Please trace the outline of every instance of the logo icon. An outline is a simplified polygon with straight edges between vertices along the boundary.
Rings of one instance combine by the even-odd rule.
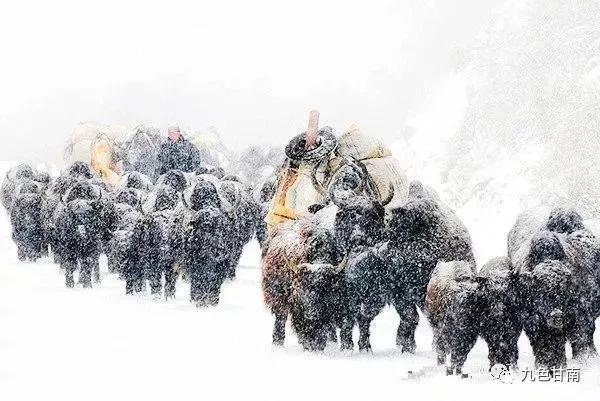
[[[514,382],[514,375],[508,368],[508,367],[502,364],[496,364],[490,369],[490,373],[493,379],[501,381],[502,383],[509,384]]]

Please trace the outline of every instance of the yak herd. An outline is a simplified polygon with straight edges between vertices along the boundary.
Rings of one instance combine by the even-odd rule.
[[[19,165],[8,172],[1,189],[2,201],[9,214],[14,240],[17,246],[19,259],[34,261],[47,254],[51,249],[55,261],[64,273],[66,286],[75,286],[74,273],[78,271],[78,282],[84,287],[91,287],[93,282],[100,282],[99,257],[106,253],[109,271],[119,275],[125,283],[125,290],[127,294],[142,292],[149,286],[152,295],[174,298],[178,276],[190,281],[190,299],[199,306],[218,304],[221,286],[227,278],[233,278],[245,244],[249,242],[257,231],[266,231],[262,224],[265,206],[255,199],[251,190],[239,181],[235,176],[225,175],[221,169],[204,167],[193,173],[171,170],[159,177],[155,183],[139,172],[131,172],[125,175],[119,187],[110,191],[85,162],[75,162],[57,177],[51,179],[48,174],[36,171],[27,165]],[[269,191],[267,182],[263,191]]]
[[[433,347],[440,365],[450,358],[446,373],[460,375],[467,357],[479,336],[488,344],[490,366],[499,363],[516,369],[518,357],[518,338],[523,330],[529,339],[538,367],[565,367],[567,341],[571,345],[573,358],[583,359],[596,354],[594,342],[595,321],[600,315],[600,243],[578,213],[569,208],[535,209],[521,214],[507,237],[508,256],[496,258],[477,269],[468,230],[453,211],[441,201],[435,191],[417,181],[410,183],[407,200],[401,207],[385,208],[395,191],[392,186],[389,199],[378,199],[368,188],[369,179],[355,161],[348,161],[326,188],[320,187],[324,202],[311,206],[310,213],[268,229],[264,219],[277,186],[274,178],[252,189],[236,176],[205,166],[192,173],[171,170],[153,182],[138,172],[126,173],[119,188],[109,190],[85,163],[76,162],[55,178],[22,164],[9,171],[2,185],[2,201],[9,214],[19,259],[35,261],[50,251],[64,274],[67,288],[75,286],[74,273],[78,271],[78,282],[86,288],[100,280],[99,256],[106,253],[109,270],[123,278],[126,293],[145,292],[147,285],[154,296],[174,297],[178,278],[190,281],[190,300],[200,306],[218,304],[222,282],[233,277],[244,246],[256,236],[262,247],[262,286],[265,303],[274,315],[273,344],[283,345],[288,317],[302,347],[311,351],[323,350],[328,342],[339,341],[341,350],[353,350],[353,328],[359,328],[358,350],[370,351],[370,323],[387,306],[392,306],[400,317],[395,342],[403,352],[416,352],[415,333],[421,309],[434,331]]]

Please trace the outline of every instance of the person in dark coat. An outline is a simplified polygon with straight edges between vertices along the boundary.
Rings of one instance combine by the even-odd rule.
[[[200,166],[201,160],[200,153],[197,147],[189,141],[183,137],[178,126],[170,126],[168,130],[168,137],[167,141],[161,144],[158,156],[158,174],[159,176],[173,169],[178,169],[185,172],[195,171]]]

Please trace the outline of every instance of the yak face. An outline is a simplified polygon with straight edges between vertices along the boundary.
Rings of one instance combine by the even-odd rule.
[[[530,271],[520,273],[519,278],[520,295],[523,299],[527,317],[524,320],[524,324],[539,328],[544,328],[561,332],[570,324],[570,311],[573,307],[572,302],[574,287],[572,273],[568,266],[560,261],[551,260],[543,262],[537,265]]]
[[[384,209],[381,204],[363,196],[359,196],[347,202],[344,206],[339,209],[336,215],[334,225],[334,229],[336,237],[341,247],[347,251],[357,246],[371,246],[380,241],[383,235],[384,221]]]
[[[117,193],[115,199],[115,203],[129,205],[137,209],[140,205],[140,201],[139,196],[135,189],[131,188],[125,188]]]
[[[51,195],[62,197],[67,191],[67,190],[77,182],[77,179],[71,176],[67,175],[62,175],[55,178],[50,184],[47,192]]]
[[[66,170],[66,174],[78,178],[87,179],[91,179],[93,176],[92,172],[88,164],[82,161],[76,161],[70,165]]]
[[[529,261],[529,266],[533,267],[545,261],[554,260],[563,260],[567,257],[560,241],[556,234],[546,231],[542,231],[533,237],[530,244]]]
[[[11,212],[13,223],[17,225],[21,230],[26,231],[34,230],[40,224],[42,199],[40,195],[34,192],[34,193],[28,192],[30,193],[20,193],[15,196],[13,207]]]
[[[220,209],[222,205],[215,184],[206,180],[199,180],[193,187],[191,191],[184,198],[189,208],[194,211],[198,211],[204,208],[209,207]]]
[[[293,288],[294,304],[296,308],[302,315],[304,320],[311,321],[316,321],[322,319],[327,310],[330,305],[329,299],[331,298],[336,274],[333,265],[325,263],[311,264],[307,263],[299,265],[294,273],[294,281]]]
[[[30,179],[33,180],[36,174],[31,166],[27,164],[20,164],[10,169],[5,176],[10,180]]]
[[[583,219],[575,210],[558,207],[551,211],[547,224],[547,229],[559,233],[571,234],[575,231],[584,229]]]
[[[156,194],[156,198],[154,208],[155,211],[171,210],[175,209],[179,199],[178,193],[171,188],[166,186],[164,186],[157,189]]]
[[[141,191],[149,191],[151,188],[151,183],[149,178],[145,175],[139,172],[134,171],[127,174],[124,181],[124,188],[130,188],[135,189]]]
[[[309,235],[309,237],[306,242],[306,260],[310,263],[324,263],[336,265],[340,263],[341,261],[340,253],[337,248],[334,236],[327,230],[316,228]]]
[[[73,226],[75,230],[75,234],[81,239],[86,239],[93,235],[96,227],[98,223],[97,219],[98,213],[92,202],[82,199],[76,199],[68,203],[68,207],[71,213]]]
[[[17,186],[16,191],[17,196],[21,194],[40,194],[42,191],[41,187],[39,183],[30,179],[22,179],[17,182]]]
[[[409,236],[416,236],[430,231],[436,225],[439,212],[439,206],[432,200],[425,197],[408,200],[406,204],[399,208],[392,210],[392,214],[389,225],[389,229],[395,238],[405,238]]]
[[[159,178],[157,184],[162,185],[168,186],[172,188],[178,192],[183,192],[188,185],[188,181],[185,175],[181,170],[174,169],[168,171]]]

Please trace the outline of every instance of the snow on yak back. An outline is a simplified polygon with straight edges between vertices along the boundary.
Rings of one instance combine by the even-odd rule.
[[[478,297],[477,284],[475,280],[475,264],[467,261],[452,261],[448,262],[440,261],[433,270],[427,289],[425,308],[434,333],[434,348],[436,352],[438,364],[445,364],[446,355],[450,353],[451,363],[447,369],[447,373],[461,375],[463,366],[469,353],[476,341],[478,334],[478,314],[477,305]]]
[[[580,216],[573,209],[559,208],[538,208],[526,212],[519,216],[508,237],[508,251],[513,267],[519,278],[520,295],[523,302],[524,324],[525,331],[532,342],[537,342],[534,353],[539,364],[545,366],[562,366],[566,363],[565,350],[566,340],[571,343],[574,358],[581,359],[596,353],[593,338],[595,327],[595,320],[600,314],[600,287],[598,283],[598,273],[600,257],[600,246],[597,239],[592,232],[586,229]]]

